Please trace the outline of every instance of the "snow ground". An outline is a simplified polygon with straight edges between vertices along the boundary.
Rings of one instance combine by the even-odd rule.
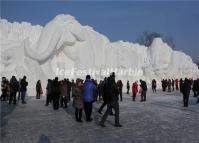
[[[109,116],[107,122],[105,123],[107,127],[103,128],[98,125],[98,122],[101,116],[96,111],[101,104],[100,102],[94,103],[93,114],[94,121],[91,123],[87,123],[84,116],[83,123],[77,123],[74,118],[74,110],[71,102],[68,109],[64,109],[60,108],[58,111],[54,111],[51,106],[45,107],[45,96],[41,100],[37,100],[31,95],[35,95],[33,91],[29,92],[29,97],[27,99],[27,103],[25,106],[18,102],[17,106],[9,105],[5,102],[1,102],[1,142],[4,143],[67,143],[113,143],[164,143],[198,143],[199,139],[198,133],[199,125],[199,104],[196,104],[196,98],[193,98],[193,94],[190,95],[190,105],[187,109],[182,106],[182,97],[179,92],[171,92],[171,93],[159,91],[155,94],[150,91],[147,94],[147,101],[144,103],[140,101],[140,96],[137,96],[136,102],[132,102],[130,96],[124,93],[124,97],[123,102],[120,102],[120,121],[123,126],[122,128],[118,128],[114,127],[114,120],[113,116]]]

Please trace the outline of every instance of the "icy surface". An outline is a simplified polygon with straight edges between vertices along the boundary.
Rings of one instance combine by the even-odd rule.
[[[173,50],[159,38],[155,39],[150,47],[141,46],[139,44],[121,41],[114,42],[110,42],[107,37],[95,31],[92,27],[81,25],[73,16],[61,14],[57,16],[43,27],[38,25],[34,26],[26,22],[19,23],[17,22],[11,23],[4,19],[1,19],[0,24],[1,59],[1,75],[4,76],[11,77],[14,73],[18,78],[26,74],[29,79],[30,85],[34,86],[36,80],[39,79],[44,80],[55,77],[58,69],[78,69],[83,70],[88,68],[101,70],[109,68],[132,69],[140,72],[140,74],[136,75],[117,76],[117,79],[122,79],[124,83],[128,79],[132,82],[133,80],[142,78],[149,82],[153,77],[159,80],[162,78],[176,78],[183,77],[196,78],[199,74],[199,70],[190,57],[182,52]],[[78,77],[84,78],[85,75],[80,75],[72,74],[68,76],[70,79]],[[101,79],[105,77],[96,75],[94,78]],[[57,75],[63,77],[65,76]]]
[[[83,113],[83,123],[77,123],[75,120],[75,110],[72,106],[72,100],[67,109],[60,108],[58,111],[54,111],[52,105],[45,106],[45,99],[43,96],[41,100],[36,100],[35,97],[27,97],[27,104],[21,104],[21,100],[17,105],[8,105],[8,103],[2,102],[0,104],[3,110],[1,110],[1,139],[2,143],[64,143],[62,142],[71,143],[138,143],[198,143],[199,138],[198,134],[199,124],[198,125],[199,117],[199,104],[196,104],[196,98],[193,98],[193,94],[191,91],[189,106],[188,108],[183,107],[182,96],[179,91],[177,92],[165,92],[159,91],[155,94],[150,91],[147,94],[147,102],[140,102],[140,95],[137,96],[135,102],[131,101],[132,97],[126,94],[123,94],[123,102],[120,102],[120,123],[124,126],[120,128],[114,127],[114,116],[108,116],[107,122],[105,122],[106,128],[99,127],[99,122],[102,116],[97,111],[102,102],[95,102],[93,105],[93,112],[92,116],[94,120],[90,123],[86,122],[84,112]],[[35,96],[36,93],[28,90],[28,94]],[[103,110],[103,114],[106,110],[106,106]]]

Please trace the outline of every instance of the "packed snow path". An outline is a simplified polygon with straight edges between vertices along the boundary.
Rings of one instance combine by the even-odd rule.
[[[123,102],[120,102],[120,121],[123,127],[119,128],[114,127],[114,120],[113,116],[109,116],[104,128],[103,128],[97,124],[101,116],[97,112],[98,107],[102,104],[100,102],[94,103],[93,117],[94,121],[90,123],[86,122],[83,118],[84,123],[76,123],[74,116],[74,110],[71,102],[68,109],[64,109],[60,108],[58,111],[54,111],[51,105],[47,107],[45,105],[45,99],[37,100],[33,97],[29,97],[25,106],[20,103],[16,106],[1,102],[1,143],[70,143],[125,143],[190,143],[198,143],[199,139],[198,131],[199,127],[199,106],[191,93],[189,109],[182,106],[182,97],[179,92],[164,93],[160,90],[156,94],[150,93],[147,94],[147,103],[140,102],[140,96],[137,96],[136,102],[132,102],[129,95],[124,94]]]

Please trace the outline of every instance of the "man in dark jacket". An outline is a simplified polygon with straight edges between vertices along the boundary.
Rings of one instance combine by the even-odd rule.
[[[18,90],[19,86],[19,84],[15,76],[12,76],[12,77],[10,81],[10,95],[9,104],[11,104],[13,100],[13,105],[14,104],[16,104],[16,94]]]
[[[175,83],[174,79],[172,79],[172,91],[174,91]]]
[[[117,86],[115,80],[115,73],[112,73],[108,79],[107,83],[107,87],[105,89],[105,91],[104,91],[107,96],[107,109],[103,116],[102,117],[101,122],[100,120],[100,124],[102,127],[106,127],[105,126],[104,124],[108,116],[111,112],[112,107],[115,111],[115,125],[116,127],[120,127],[122,126],[119,122],[119,110],[118,95],[118,91]]]
[[[44,105],[48,106],[51,101],[52,97],[52,80],[50,79],[48,79],[48,81],[46,89],[46,104]]]
[[[6,101],[7,91],[7,82],[6,77],[2,77],[1,85],[1,89],[2,93],[1,98],[3,101]]]
[[[40,99],[41,93],[42,92],[41,81],[39,79],[36,84],[36,99]]]
[[[68,100],[69,101],[71,101],[71,95],[72,83],[68,80],[70,79],[66,79],[67,88]],[[73,83],[74,85],[74,80]]]
[[[193,88],[192,88],[194,95],[194,97],[197,97],[197,80],[194,80],[193,83]]]
[[[91,122],[92,120],[91,116],[92,112],[92,104],[94,100],[94,92],[96,91],[96,87],[92,81],[91,82],[91,78],[89,74],[88,76],[87,74],[86,79],[83,86],[83,94],[84,108],[86,116],[86,121]]]
[[[128,79],[127,82],[127,94],[129,94],[130,85]]]
[[[106,91],[105,93],[105,91],[107,87],[107,79],[105,76],[103,83],[102,82],[103,86],[102,84],[103,88],[103,94],[102,95],[103,99],[103,103],[100,107],[98,111],[99,114],[103,114],[101,113],[103,109],[107,104],[107,98],[108,96]],[[111,109],[110,115],[113,115],[112,108]]]
[[[53,106],[54,110],[58,110],[59,109],[59,105],[60,91],[58,77],[55,77],[55,78],[52,83],[52,92],[53,102]]]
[[[120,97],[120,101],[122,102],[122,92],[123,84],[121,80],[118,80],[117,83],[117,85]],[[127,94],[129,94],[129,90],[128,85],[129,87],[129,81],[127,81]]]
[[[191,84],[189,80],[186,78],[185,79],[185,80],[182,86],[183,99],[184,107],[188,107],[189,97],[190,92],[191,88]]]
[[[182,94],[183,90],[182,92],[183,84],[183,79],[181,77],[180,82],[180,91]]]
[[[154,78],[152,81],[152,91],[155,92],[156,92],[156,80]]]
[[[197,80],[196,92],[197,90],[197,99],[198,97],[197,103],[199,103],[199,77]]]
[[[141,95],[141,102],[146,101],[146,98],[147,86],[146,82],[142,80],[140,80],[140,84],[141,82],[140,87],[142,88]]]
[[[25,75],[21,81],[21,85],[20,83],[21,87],[21,91],[20,89],[21,93],[22,104],[26,104],[25,99],[26,92],[27,90],[28,82],[26,81],[26,77]]]

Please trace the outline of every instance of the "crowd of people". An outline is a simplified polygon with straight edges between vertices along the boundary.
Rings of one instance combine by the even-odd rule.
[[[122,81],[115,82],[115,76],[113,72],[110,76],[111,77],[104,78],[104,80],[99,82],[97,85],[97,81],[93,79],[91,79],[90,75],[87,75],[85,81],[82,79],[77,78],[75,82],[74,81],[70,82],[69,79],[60,80],[60,82],[56,76],[54,80],[48,79],[46,90],[46,105],[47,107],[51,101],[54,109],[58,111],[59,107],[67,108],[67,104],[71,101],[70,100],[72,96],[73,100],[72,104],[75,109],[75,113],[76,121],[78,122],[82,122],[82,111],[84,110],[87,122],[91,122],[93,120],[91,116],[92,116],[93,104],[94,102],[99,100],[99,101],[103,100],[103,105],[99,108],[98,113],[103,114],[101,112],[105,106],[107,106],[107,110],[106,111],[102,117],[100,124],[100,125],[104,127],[105,126],[104,124],[108,115],[112,114],[113,115],[112,109],[114,109],[115,113],[115,126],[117,127],[121,127],[121,124],[119,122],[119,102],[118,104],[119,97],[118,99],[119,94],[122,94],[122,86],[124,85],[120,82]],[[121,102],[122,100],[122,95],[121,96]]]
[[[189,103],[189,101],[190,91],[192,90],[194,94],[194,97],[198,98],[197,99],[197,103],[199,103],[199,79],[194,80],[192,79],[185,78],[183,81],[182,77],[180,80],[176,79],[175,80],[173,79],[164,79],[161,81],[162,85],[162,91],[164,92],[166,91],[171,92],[175,90],[176,88],[176,90],[180,90],[181,94],[182,92],[183,98],[183,103],[184,107],[188,107]]]
[[[119,101],[122,102],[123,100],[122,96],[123,90],[123,85],[122,80],[115,81],[115,75],[114,71],[109,77],[106,77],[98,83],[97,80],[91,79],[91,75],[87,75],[85,80],[77,78],[76,81],[67,79],[59,80],[58,76],[53,79],[48,79],[46,87],[46,101],[45,105],[47,106],[51,103],[54,110],[58,110],[60,107],[67,108],[70,101],[72,101],[72,104],[75,110],[74,114],[77,122],[82,122],[82,115],[84,110],[87,122],[91,122],[93,120],[92,117],[93,103],[97,101],[103,101],[97,113],[102,114],[103,107],[108,106],[102,117],[100,121],[100,125],[105,128],[105,122],[109,114],[115,116],[115,126],[120,127],[122,126],[119,121]],[[28,83],[25,76],[21,79],[17,80],[15,76],[11,77],[10,81],[4,77],[2,78],[1,87],[2,92],[1,99],[3,101],[9,101],[8,104],[16,104],[18,100],[22,100],[22,104],[26,104],[25,98],[27,89]],[[181,79],[178,82],[178,79],[164,79],[161,81],[162,85],[162,91],[164,92],[166,91],[171,92],[175,90],[179,90],[183,95],[183,99],[184,107],[188,107],[190,91],[193,90],[194,96],[198,98],[198,104],[199,102],[199,79],[193,80],[185,78],[185,80]],[[139,80],[140,84],[136,81],[132,83],[132,101],[136,101],[136,97],[140,92],[141,98],[141,102],[146,102],[147,84],[145,80]],[[43,92],[40,79],[36,84],[36,99],[40,99]],[[156,92],[157,84],[154,78],[151,83],[152,89],[154,93]],[[126,85],[127,93],[129,95],[130,85],[128,80]],[[16,96],[18,92],[18,97]]]
[[[4,101],[9,101],[9,104],[15,104],[17,103],[17,99],[20,100],[22,100],[22,104],[26,104],[25,98],[27,89],[28,83],[26,80],[26,76],[25,76],[21,79],[17,80],[15,76],[12,76],[10,80],[10,82],[7,78],[6,80],[6,77],[2,77],[1,88],[2,93],[1,96],[1,100]],[[17,94],[18,92],[18,96],[17,98]]]

